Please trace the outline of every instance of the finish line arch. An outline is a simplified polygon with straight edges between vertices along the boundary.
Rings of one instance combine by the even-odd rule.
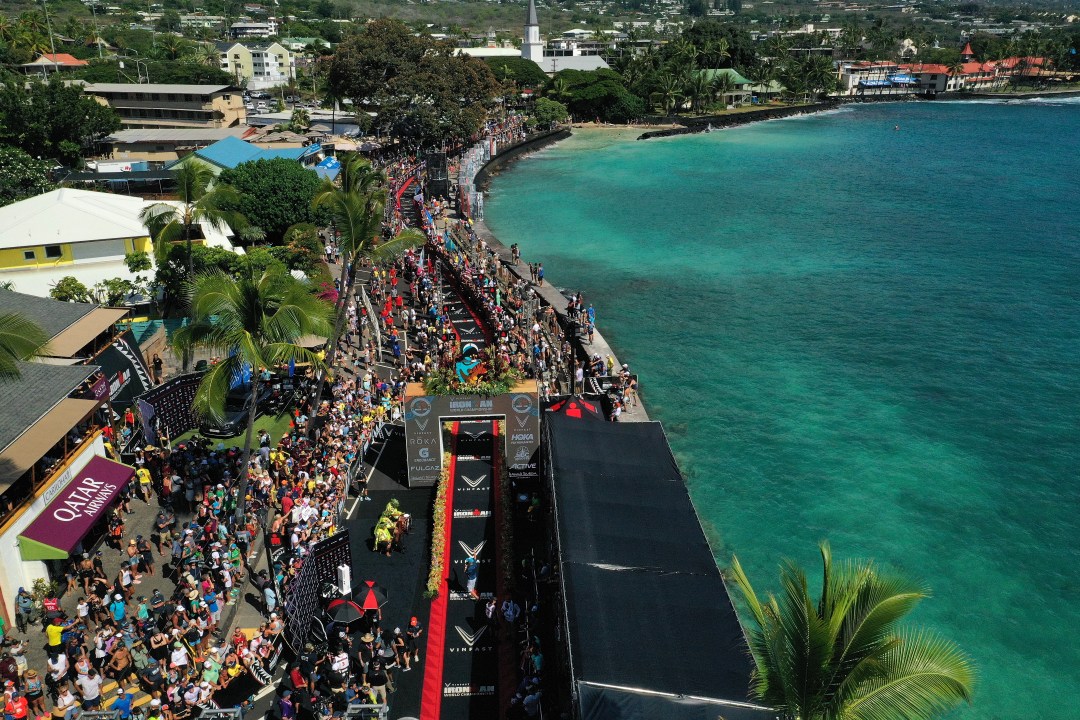
[[[407,385],[404,412],[409,487],[428,487],[437,485],[441,475],[444,450],[441,428],[445,421],[501,417],[506,421],[505,441],[506,465],[510,479],[538,479],[540,424],[540,405],[535,383],[525,382],[517,385],[509,392],[494,396],[468,395],[425,395],[422,384],[412,383]]]

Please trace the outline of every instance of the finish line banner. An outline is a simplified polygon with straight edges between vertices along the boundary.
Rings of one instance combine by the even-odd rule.
[[[405,405],[406,454],[410,487],[424,487],[437,485],[442,471],[443,448],[442,423],[451,420],[465,420],[483,418],[505,418],[505,456],[510,479],[538,479],[539,441],[540,434],[539,405],[534,383],[522,383],[512,392],[490,397],[466,395],[431,396],[422,394],[422,387],[416,384],[409,384]]]

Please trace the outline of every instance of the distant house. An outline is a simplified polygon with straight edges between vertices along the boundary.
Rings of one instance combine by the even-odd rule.
[[[241,137],[251,129],[243,126],[226,128],[196,128],[129,129],[116,131],[103,141],[111,146],[110,156],[113,160],[132,161],[148,161],[152,163],[171,163],[194,151],[210,145],[227,137]]]
[[[737,70],[730,68],[720,68],[718,69],[704,69],[699,71],[710,83],[716,78],[722,76],[730,78],[732,89],[724,94],[722,101],[725,105],[739,106],[751,102],[753,82],[740,74]]]
[[[40,74],[45,75],[51,72],[57,72],[85,67],[89,64],[87,61],[78,59],[67,53],[44,53],[30,63],[26,63],[21,66],[26,74]]]
[[[89,287],[107,279],[130,276],[124,255],[134,252],[145,252],[154,257],[149,230],[138,216],[149,202],[137,197],[69,188],[56,190],[0,208],[0,281],[11,281],[17,291],[46,298],[55,283],[65,276],[73,276]],[[224,233],[203,224],[204,243],[232,250],[232,244]]]
[[[246,117],[242,94],[238,88],[227,85],[151,84],[123,83],[92,83],[84,86],[84,91],[116,110],[123,128],[224,128],[243,124]]]
[[[230,33],[232,37],[236,39],[251,38],[267,38],[278,34],[278,26],[276,20],[270,19],[264,22],[235,22],[230,27]]]
[[[169,169],[180,167],[189,162],[200,161],[210,165],[216,175],[226,169],[231,169],[243,163],[266,159],[283,158],[292,159],[305,164],[318,161],[318,155],[321,150],[319,145],[268,150],[234,137],[230,137],[198,150],[168,166]]]
[[[237,42],[224,42],[215,44],[220,56],[220,68],[233,76],[238,84],[246,80],[248,89],[260,90],[288,83],[296,77],[295,58],[291,50],[277,42],[258,44],[245,44]]]

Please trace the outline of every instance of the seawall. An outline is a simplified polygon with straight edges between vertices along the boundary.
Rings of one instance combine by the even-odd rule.
[[[828,101],[813,104],[762,109],[727,115],[719,115],[680,119],[684,127],[645,132],[637,138],[643,140],[703,132],[710,127],[715,130],[739,126],[757,122],[815,113],[834,109],[843,104],[838,101]]]
[[[492,176],[512,161],[527,153],[535,151],[561,140],[570,137],[572,131],[568,128],[558,128],[528,136],[525,140],[511,145],[501,150],[479,169],[473,183],[478,190],[485,192]]]
[[[515,159],[569,137],[573,134],[569,128],[562,128],[532,136],[519,143],[509,146],[491,158],[478,172],[474,182],[475,186],[482,191],[486,190],[492,176]],[[543,262],[543,257],[531,257],[527,247],[522,248],[523,255],[521,264],[515,266],[508,245],[504,244],[491,232],[482,219],[474,219],[473,226],[474,232],[485,241],[490,249],[496,252],[508,270],[523,280],[530,280],[527,262]],[[561,326],[566,327],[567,321],[566,307],[569,301],[552,283],[549,275],[542,287],[533,287],[542,304],[550,306],[555,313]],[[619,368],[625,361],[619,358],[598,329],[592,343],[573,344],[579,360],[597,353],[603,358],[612,357]],[[639,387],[638,405],[621,416],[622,422],[646,422],[650,421],[641,396],[643,388]]]

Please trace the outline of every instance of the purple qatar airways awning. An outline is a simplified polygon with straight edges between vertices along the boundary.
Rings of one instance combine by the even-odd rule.
[[[71,551],[85,536],[94,524],[105,512],[134,475],[134,468],[96,455],[49,503],[41,513],[19,536],[20,554],[24,560],[67,559]]]

